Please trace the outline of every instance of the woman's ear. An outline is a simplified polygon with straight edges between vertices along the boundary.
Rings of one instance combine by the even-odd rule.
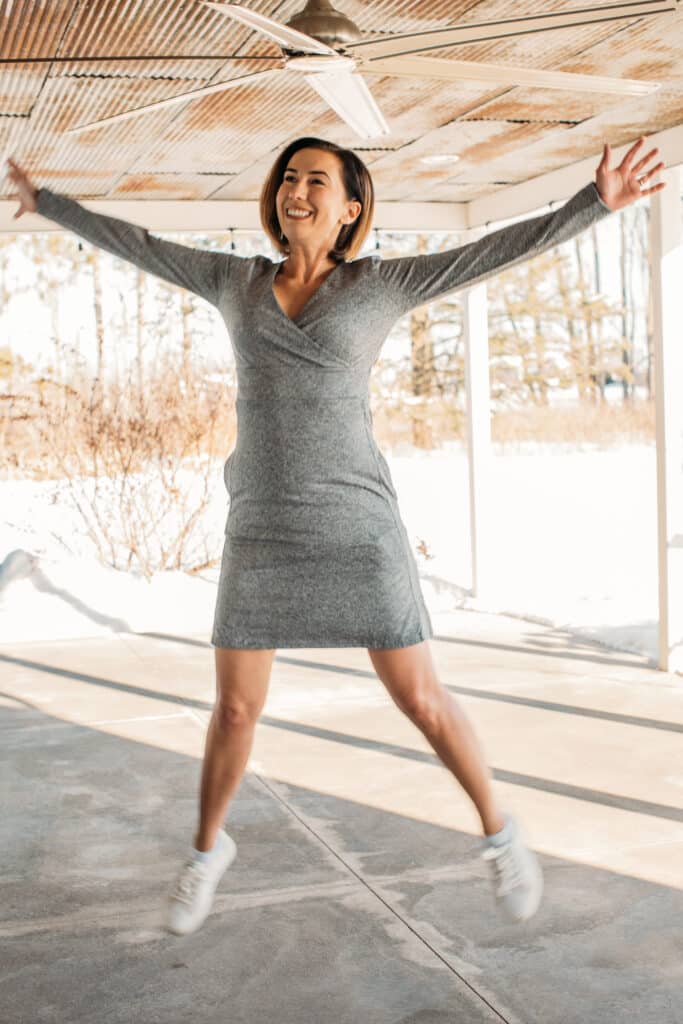
[[[348,205],[354,209],[349,209],[350,220],[345,223],[351,223],[357,219],[360,214],[362,210],[362,205],[358,200],[354,200]]]

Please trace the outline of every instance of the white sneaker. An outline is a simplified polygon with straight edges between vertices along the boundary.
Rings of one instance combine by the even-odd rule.
[[[543,891],[543,877],[542,870],[535,853],[527,847],[517,820],[510,815],[506,815],[506,841],[501,845],[496,846],[484,840],[485,847],[482,855],[490,864],[492,868],[496,902],[506,915],[515,922],[528,919],[536,913],[540,904]]]
[[[224,830],[219,830],[210,860],[204,862],[191,858],[186,861],[177,879],[166,909],[166,928],[176,934],[187,934],[198,929],[210,912],[213,902],[214,894],[219,881],[236,856],[236,843]]]

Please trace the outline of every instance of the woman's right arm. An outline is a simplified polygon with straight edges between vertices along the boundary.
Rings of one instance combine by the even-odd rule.
[[[172,284],[188,289],[216,306],[224,289],[231,259],[238,258],[230,254],[185,246],[151,235],[147,229],[110,216],[94,213],[75,200],[46,188],[34,189],[25,175],[12,160],[8,160],[14,166],[9,175],[19,188],[17,196],[22,201],[17,217],[26,210],[37,213],[71,230],[94,245]]]

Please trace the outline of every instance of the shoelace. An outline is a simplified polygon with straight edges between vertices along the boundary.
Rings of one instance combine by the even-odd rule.
[[[178,880],[172,897],[180,902],[191,903],[193,899],[199,884],[206,879],[207,875],[204,865],[200,862],[196,861],[190,861],[185,866]]]
[[[497,895],[502,897],[524,883],[524,879],[520,859],[516,857],[511,844],[498,847],[490,846],[482,853],[485,859],[491,862],[496,874]]]

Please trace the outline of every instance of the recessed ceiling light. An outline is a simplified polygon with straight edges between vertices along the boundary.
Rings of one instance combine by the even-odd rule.
[[[445,165],[459,161],[459,154],[442,153],[444,154],[433,154],[425,156],[419,158],[422,163],[430,165]]]

